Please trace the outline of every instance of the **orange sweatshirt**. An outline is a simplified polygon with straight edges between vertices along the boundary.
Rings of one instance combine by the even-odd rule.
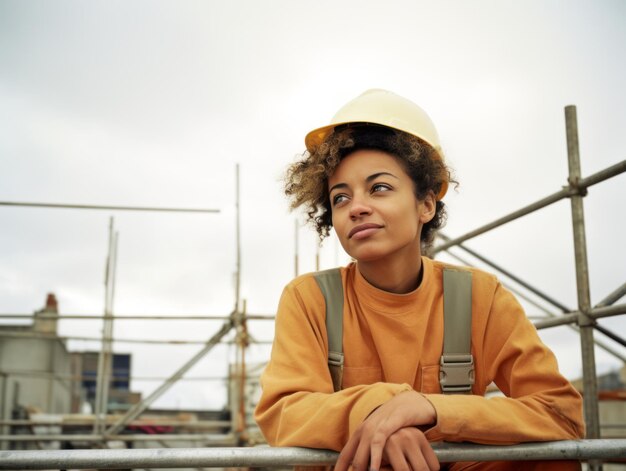
[[[421,285],[411,293],[400,295],[382,291],[370,285],[360,274],[354,264],[341,269],[344,292],[343,344],[345,357],[342,391],[334,392],[328,366],[328,343],[325,325],[325,300],[312,274],[300,276],[287,285],[282,295],[276,319],[276,332],[270,361],[261,378],[263,392],[255,413],[256,419],[269,444],[275,446],[299,446],[340,450],[354,431],[374,409],[399,393],[413,389],[423,393],[436,409],[438,422],[425,433],[430,441],[468,441],[486,444],[499,444],[581,438],[584,434],[580,394],[559,373],[554,355],[541,341],[516,299],[491,275],[473,268],[472,307],[472,352],[475,364],[475,383],[471,395],[442,395],[439,383],[439,365],[443,342],[443,309],[442,274],[445,264],[423,257],[423,277]],[[495,383],[507,397],[483,398],[487,385]]]

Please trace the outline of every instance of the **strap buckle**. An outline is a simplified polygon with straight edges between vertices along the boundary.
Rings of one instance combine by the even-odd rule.
[[[341,390],[342,388],[343,373],[344,357],[343,353],[339,352],[329,351],[328,358],[328,362],[329,370],[331,378],[333,385],[333,390],[336,392]]]
[[[470,354],[443,354],[440,360],[440,382],[443,393],[469,393],[475,381],[473,356]]]
[[[344,360],[344,356],[342,353],[330,351],[328,354],[328,364],[331,365],[338,367],[343,368]]]

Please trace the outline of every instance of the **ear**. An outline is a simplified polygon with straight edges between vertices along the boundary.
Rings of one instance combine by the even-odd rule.
[[[425,224],[432,220],[436,213],[436,198],[433,192],[430,190],[423,200],[418,202],[419,206],[421,207],[421,211],[419,213],[419,221],[423,224]]]

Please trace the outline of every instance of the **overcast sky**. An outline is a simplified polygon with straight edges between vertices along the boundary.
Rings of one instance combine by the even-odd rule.
[[[173,214],[0,207],[0,313],[29,313],[42,306],[47,292],[55,292],[62,313],[102,314],[104,301],[103,279],[109,217],[113,214],[120,239],[114,311],[119,314],[228,314],[234,305],[235,239],[235,164],[241,164],[242,293],[252,313],[273,313],[283,287],[294,275],[294,219],[281,192],[280,179],[286,165],[304,151],[303,137],[311,129],[326,124],[339,107],[368,88],[386,88],[413,100],[428,111],[438,128],[448,161],[461,185],[448,193],[449,221],[444,233],[455,237],[552,193],[566,184],[567,170],[564,105],[577,105],[583,177],[624,160],[623,134],[626,127],[626,63],[624,59],[626,4],[622,1],[318,1],[0,1],[0,201],[205,208],[220,209],[220,214]],[[466,243],[574,309],[577,303],[569,201],[564,201]],[[592,301],[593,305],[626,281],[626,256],[623,249],[625,177],[621,175],[590,189],[585,204]],[[154,323],[119,321],[114,332],[120,338],[205,340],[219,327],[217,322],[166,321]],[[165,376],[176,370],[199,346],[146,346],[116,343],[115,351],[132,353],[136,376]],[[179,384],[155,404],[164,407],[220,407],[225,394],[220,382]],[[540,333],[558,355],[562,371],[571,378],[581,375],[579,337],[564,327]],[[233,351],[220,345],[189,376],[220,376]],[[314,270],[315,232],[300,228],[300,272]],[[61,335],[99,336],[99,321],[61,321]],[[322,269],[348,260],[332,238],[321,248]],[[272,339],[271,324],[256,321],[250,326],[256,339]],[[600,372],[618,367],[621,362],[599,350],[596,355]],[[603,325],[623,335],[625,316],[601,320]],[[258,362],[268,357],[268,346],[254,346],[249,353]],[[148,394],[159,383],[135,381],[132,388]],[[71,350],[93,350],[97,343],[71,341]],[[528,315],[541,313],[529,306]]]

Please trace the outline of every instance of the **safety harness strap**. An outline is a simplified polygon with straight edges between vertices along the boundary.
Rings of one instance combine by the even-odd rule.
[[[474,383],[474,365],[471,353],[472,283],[471,272],[444,268],[443,275],[444,305],[444,338],[443,353],[440,360],[440,383],[443,394],[471,393],[471,388]],[[341,391],[344,361],[343,346],[343,287],[339,268],[317,272],[314,277],[325,299],[326,311],[326,327],[328,339],[328,365],[333,384],[334,391]]]
[[[471,389],[474,382],[474,364],[471,352],[472,290],[472,275],[469,271],[449,269],[444,269],[443,274],[444,306],[444,337],[443,354],[440,360],[440,382],[443,393],[471,393]]]
[[[334,391],[341,391],[342,383],[344,358],[343,349],[343,306],[344,302],[343,289],[340,268],[335,268],[315,273],[314,277],[320,288],[325,299],[326,311],[326,328],[328,339],[328,364],[333,384]]]

